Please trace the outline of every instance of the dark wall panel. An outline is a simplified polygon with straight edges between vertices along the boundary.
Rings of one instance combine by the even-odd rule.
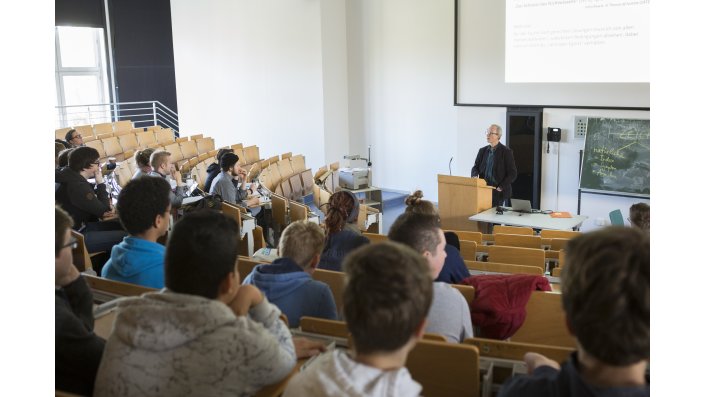
[[[55,0],[55,26],[69,26],[82,27],[105,28],[104,3],[102,0]]]
[[[113,48],[118,98],[121,102],[157,100],[177,112],[177,104],[170,6],[170,0],[110,0],[109,5],[110,17],[112,24]]]

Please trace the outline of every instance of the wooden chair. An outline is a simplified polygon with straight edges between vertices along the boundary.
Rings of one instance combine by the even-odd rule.
[[[477,252],[477,243],[474,241],[460,240],[460,254],[464,260],[475,260]]]
[[[308,220],[308,216],[309,208],[305,205],[294,201],[290,201],[289,204],[290,214],[290,218],[291,222],[297,221],[301,220],[306,221]]]
[[[551,239],[555,238],[570,239],[582,235],[582,233],[577,231],[553,230],[545,229],[541,231],[540,236],[544,238],[551,238]]]
[[[459,240],[474,241],[478,246],[483,244],[482,236],[481,232],[464,231],[454,230],[443,230],[446,232],[452,232],[457,235]]]
[[[300,176],[298,174],[294,174],[288,179],[292,190],[291,196],[292,200],[296,201],[300,200],[303,195],[303,187]]]
[[[120,131],[132,131],[133,127],[133,123],[129,120],[124,120],[122,121],[118,121],[113,123],[113,131],[117,132]]]
[[[139,148],[139,144],[137,139],[135,135],[130,133],[126,133],[128,134],[122,135],[117,137],[120,144],[124,152],[125,152]]]
[[[185,142],[189,140],[188,137],[176,137],[175,140],[176,143],[180,143]]]
[[[468,270],[473,270],[486,272],[510,274],[519,274],[540,275],[544,274],[544,267],[518,265],[502,263],[490,262],[472,261],[464,260],[465,264]]]
[[[500,246],[488,246],[488,261],[493,262],[531,266],[545,268],[545,263],[546,259],[544,250],[527,248]]]
[[[533,235],[533,229],[529,227],[521,227],[509,226],[495,225],[493,229],[493,234],[512,234],[529,235]]]
[[[289,179],[282,179],[280,186],[282,191],[282,195],[288,199],[292,200],[293,196],[293,195],[289,181]]]
[[[305,159],[303,155],[297,155],[292,157],[291,158],[291,163],[293,170],[295,174],[298,174],[302,172],[306,169],[305,164]]]
[[[559,251],[565,248],[565,245],[571,240],[564,238],[553,238],[551,239],[550,240],[550,249],[555,251]]]
[[[86,146],[91,147],[97,150],[99,154],[99,159],[103,159],[107,157],[103,144],[104,143],[100,140],[95,140],[88,142],[84,142]]]
[[[440,334],[434,333],[429,333],[427,332],[423,334],[422,338],[425,340],[441,342],[447,342],[447,338],[444,336]]]
[[[288,201],[286,198],[276,194],[272,194],[271,197],[272,209],[272,213],[273,221],[278,224],[281,225],[282,229],[288,224],[287,220],[288,206]]]
[[[113,134],[113,136],[118,137],[123,135],[132,134],[134,135],[131,130],[121,130],[119,131],[115,131]]]
[[[389,236],[380,234],[363,232],[362,235],[370,240],[371,243],[377,243],[389,241],[388,237]]]
[[[95,276],[85,275],[83,275],[89,287],[94,291],[99,291],[102,293],[116,297],[133,296],[139,296],[145,293],[157,291],[157,289],[142,286],[134,284],[121,282]]]
[[[260,161],[259,152],[259,148],[255,145],[243,148],[244,156],[247,165],[248,164],[253,164],[259,161]]]
[[[422,385],[424,395],[437,397],[454,396],[467,396],[476,397],[480,395],[480,375],[479,352],[477,347],[466,344],[455,344],[425,340],[420,340],[408,355],[406,366],[414,380]]]
[[[231,203],[226,202],[222,202],[222,213],[236,220],[239,226],[242,226],[242,219],[240,210],[237,207]]]
[[[467,338],[462,343],[477,347],[481,357],[487,357],[511,360],[522,361],[525,354],[529,352],[533,352],[541,354],[551,359],[561,363],[568,359],[570,355],[575,349],[570,348],[553,346],[492,339],[478,338]]]
[[[106,139],[102,139],[104,150],[105,148],[105,153],[107,157],[116,157],[117,160],[120,161],[124,159],[122,146],[121,146],[117,137],[111,137]]]
[[[294,175],[294,171],[291,164],[291,161],[287,159],[283,159],[277,163],[282,179],[287,179],[293,175]]]
[[[181,142],[180,144],[180,148],[184,159],[190,159],[194,157],[197,157],[199,152],[198,153],[197,145],[195,141],[190,140],[190,141]]]
[[[323,188],[321,188],[320,193],[320,202],[321,206],[328,203],[332,194],[332,193],[327,190]]]
[[[154,132],[155,134],[156,142],[160,144],[161,145],[167,145],[175,142],[175,138],[173,132],[170,128],[165,128],[167,129],[159,129]]]
[[[494,233],[494,245],[499,246],[507,246],[529,248],[541,249],[542,245],[541,236],[510,234]]]
[[[204,138],[200,139],[196,139],[196,142],[197,150],[199,154],[203,153],[207,153],[215,149],[215,146],[213,138]]]
[[[286,152],[288,153],[284,153],[281,155],[281,159],[285,159],[293,157],[292,156],[292,152]]]
[[[337,309],[337,313],[343,313],[343,301],[344,279],[344,273],[342,272],[332,271],[320,269],[315,269],[312,276],[313,279],[320,281],[326,284],[330,287]]]
[[[155,135],[153,131],[144,131],[142,132],[138,132],[136,135],[137,140],[140,147],[148,147],[149,145],[156,144],[157,142]]]
[[[171,155],[171,162],[173,163],[177,163],[184,159],[182,152],[181,152],[179,143],[175,142],[165,146],[165,151],[169,152]]]
[[[456,284],[450,284],[450,285],[461,293],[465,299],[468,305],[468,309],[470,307],[475,295],[475,288],[472,286]]]
[[[239,149],[234,149],[234,154],[238,155],[239,163],[242,166],[248,164],[245,157],[244,152],[245,151],[241,148]]]
[[[55,139],[57,139],[64,140],[68,131],[72,129],[73,128],[68,127],[66,128],[55,129]],[[85,141],[86,138],[82,133],[82,137]],[[90,135],[92,138],[93,136],[92,131]]]
[[[255,226],[254,230],[253,231],[253,251],[255,252],[260,249],[262,248],[266,248],[266,242],[264,236],[263,228],[260,226]]]
[[[554,267],[556,268],[552,269],[551,274],[553,277],[560,277],[562,270],[562,268],[560,267]]]
[[[519,342],[539,344],[572,348],[576,347],[576,340],[567,329],[565,315],[562,306],[560,293],[537,291],[533,291],[526,306],[527,315],[523,324],[511,338],[512,342]]]
[[[303,187],[303,195],[306,196],[312,193],[314,185],[315,185],[313,177],[312,172],[309,168],[308,170],[304,170],[300,175]]]
[[[89,136],[97,136],[97,134],[94,134],[92,125],[81,125],[79,126],[74,126],[73,129],[74,129],[78,132],[84,137]],[[61,139],[65,138],[65,136],[61,138]]]
[[[203,134],[194,134],[189,136],[189,139],[195,141],[203,138]]]
[[[118,183],[121,188],[124,188],[131,179],[134,174],[130,169],[127,161],[123,161],[118,165],[114,171],[117,178]]]
[[[112,133],[114,132],[112,123],[102,123],[98,124],[95,124],[93,127],[94,134],[97,136],[101,134],[108,133]]]
[[[107,132],[109,133],[104,133],[96,135],[96,138],[101,140],[113,137],[116,135],[112,132]]]
[[[241,143],[237,143],[239,144],[234,144],[229,147],[233,149],[234,150],[243,149],[243,144]]]
[[[89,254],[86,247],[85,243],[85,239],[83,235],[77,231],[71,230],[72,237],[76,239],[77,243],[77,247],[72,250],[73,262],[77,269],[81,272],[88,270],[92,270],[92,262]]]
[[[252,258],[243,256],[238,256],[236,268],[240,279],[241,284],[245,278],[251,273],[254,267],[262,263],[257,261]]]
[[[341,338],[348,338],[350,334],[347,327],[346,323],[343,321],[324,319],[306,316],[302,316],[300,319],[300,327],[302,331]]]

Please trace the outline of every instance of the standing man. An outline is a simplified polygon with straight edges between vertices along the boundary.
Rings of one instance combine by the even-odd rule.
[[[506,205],[511,196],[511,183],[514,182],[517,176],[517,171],[512,150],[501,143],[499,141],[502,136],[502,128],[496,124],[492,124],[486,131],[487,142],[490,144],[484,147],[479,150],[473,167],[471,173],[472,177],[479,177],[485,179],[488,186],[496,186],[492,193],[492,206]]]
[[[70,129],[66,134],[65,139],[66,141],[72,148],[84,146],[84,141],[83,143],[82,135],[74,129]]]

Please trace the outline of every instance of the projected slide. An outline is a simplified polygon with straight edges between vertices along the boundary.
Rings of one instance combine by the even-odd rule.
[[[505,69],[505,83],[634,83],[649,82],[649,0],[506,0]]]

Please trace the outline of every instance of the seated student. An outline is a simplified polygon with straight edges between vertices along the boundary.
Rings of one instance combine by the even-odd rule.
[[[150,164],[150,159],[152,154],[156,150],[152,148],[148,148],[139,151],[134,155],[136,164],[138,168],[131,179],[135,179],[148,174],[153,171],[153,170]]]
[[[320,356],[307,368],[289,381],[283,396],[418,396],[423,388],[412,379],[405,365],[408,354],[422,336],[432,298],[432,279],[424,259],[413,250],[396,243],[384,242],[363,247],[350,254],[345,260],[343,267],[347,277],[344,293],[344,310],[346,322],[352,338],[352,351],[336,350]]]
[[[117,209],[120,221],[129,234],[123,241],[112,248],[111,257],[105,264],[101,273],[102,277],[114,280],[160,289],[164,287],[164,263],[165,247],[161,244],[157,243],[157,239],[165,235],[169,227],[170,213],[171,208],[169,199],[170,185],[162,178],[145,177],[132,180],[122,189],[118,197]]]
[[[435,281],[440,281],[453,284],[456,284],[470,276],[470,274],[459,251],[459,242],[457,234],[450,232],[443,232],[446,239],[445,251],[446,255],[442,270]],[[438,216],[435,206],[429,201],[422,199],[423,193],[419,190],[417,190],[405,200],[406,208],[405,212],[424,214]],[[457,246],[451,245],[449,240],[453,241]],[[467,260],[475,260],[475,258],[467,258]]]
[[[123,300],[120,304],[113,331],[108,339],[95,382],[95,396],[180,396],[252,395],[263,386],[282,380],[292,369],[297,358],[291,335],[285,323],[279,319],[281,312],[253,285],[241,285],[235,268],[239,241],[239,225],[232,219],[216,211],[204,210],[186,214],[174,226],[167,245],[165,260],[165,290]]]
[[[566,247],[566,263],[561,274],[562,301],[569,330],[577,337],[578,343],[577,351],[561,366],[556,362],[536,353],[527,353],[524,358],[527,364],[529,375],[518,376],[508,380],[500,391],[499,396],[650,396],[649,386],[645,374],[650,353],[650,245],[648,235],[635,228],[611,227],[584,234],[570,240]]]
[[[244,206],[255,205],[259,202],[257,198],[247,200],[248,193],[253,192],[256,188],[256,184],[252,185],[249,190],[245,188],[245,170],[238,165],[239,157],[233,153],[225,153],[221,158],[220,162],[221,172],[214,179],[210,187],[209,194],[218,194],[222,197],[224,201],[235,204],[240,204]],[[252,209],[253,216],[259,214],[259,207]]]
[[[334,320],[338,318],[334,299],[330,288],[324,283],[312,279],[311,275],[319,262],[325,239],[324,234],[319,225],[305,221],[297,221],[286,227],[280,239],[278,250],[280,257],[271,264],[258,265],[253,270],[244,280],[242,284],[253,284],[265,294],[270,302],[276,305],[287,316],[290,327],[294,328],[298,327],[300,317],[307,316]]]
[[[446,256],[445,249],[445,239],[441,229],[438,216],[408,212],[404,212],[392,225],[389,232],[389,240],[401,243],[410,247],[427,259],[427,264],[435,281],[441,272]],[[437,281],[433,282],[433,302],[428,316],[427,331],[445,336],[449,342],[461,342],[467,338],[473,337],[473,332],[470,311],[467,302],[459,291],[444,282]]]
[[[58,155],[57,162],[58,160],[58,168],[60,169],[64,167],[68,166],[68,162],[69,154],[76,148],[69,148],[62,150]]]
[[[78,147],[85,146],[84,142],[83,141],[81,133],[80,133],[74,129],[70,129],[66,134],[65,136],[65,140],[70,146],[68,147]]]
[[[114,218],[115,214],[108,195],[99,163],[99,154],[96,149],[89,147],[77,147],[70,152],[68,160],[68,166],[59,170],[55,173],[55,182],[60,184],[55,193],[55,198],[58,204],[71,215],[75,229],[85,234],[85,245],[89,252],[109,251],[113,245],[119,243],[126,234],[117,221],[99,221]],[[95,187],[87,180],[91,178],[95,179]]]
[[[204,184],[204,192],[209,192],[213,181],[216,176],[220,174],[221,170],[220,161],[223,155],[227,153],[234,153],[234,150],[230,148],[222,148],[217,151],[216,156],[216,161],[208,166],[206,171],[208,175]],[[235,185],[238,182],[234,181]]]
[[[57,206],[55,212],[55,369],[55,388],[62,391],[84,395],[92,395],[95,377],[104,348],[105,341],[93,332],[94,321],[93,316],[93,298],[87,283],[73,264],[72,249],[77,242],[71,235],[72,220],[70,216]]]
[[[187,191],[187,186],[182,182],[181,173],[177,170],[171,160],[171,153],[164,151],[154,151],[150,157],[150,164],[153,170],[147,174],[150,176],[164,178],[169,182],[172,190],[170,197],[171,204],[173,208],[180,208],[184,198],[188,196]]]
[[[650,229],[650,206],[645,203],[636,203],[630,207],[630,213],[629,220],[633,226],[641,229],[648,232]]]
[[[346,190],[342,190],[333,194],[330,198],[326,215],[324,221],[326,235],[326,239],[320,262],[318,268],[327,270],[340,271],[344,257],[353,250],[370,242],[367,237],[362,236],[357,224],[359,209],[359,202],[356,196],[352,193]]]

